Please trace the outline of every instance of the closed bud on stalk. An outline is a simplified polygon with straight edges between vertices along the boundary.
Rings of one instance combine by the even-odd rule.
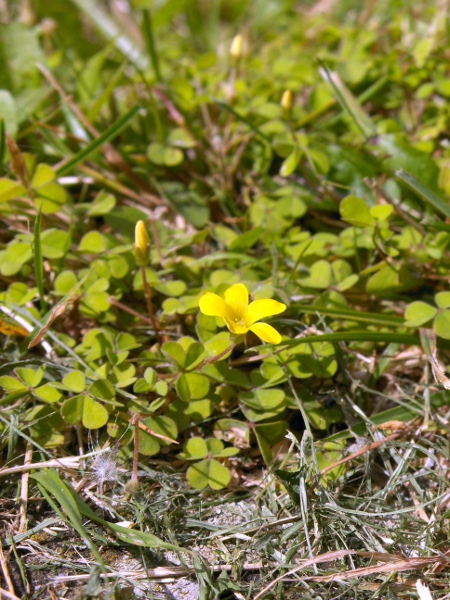
[[[150,258],[150,239],[147,230],[143,221],[139,220],[136,224],[135,233],[135,246],[134,244],[135,259],[138,266],[143,267],[147,266],[149,262]]]
[[[289,116],[291,112],[293,103],[293,95],[291,90],[287,89],[288,90],[285,90],[282,96],[280,104],[285,114]]]
[[[243,47],[243,38],[242,34],[237,34],[233,39],[230,46],[230,55],[233,61],[233,62],[237,63],[242,55]]]

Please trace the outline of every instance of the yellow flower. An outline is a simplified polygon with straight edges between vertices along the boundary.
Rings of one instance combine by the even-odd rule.
[[[261,299],[249,303],[247,288],[242,284],[236,284],[225,290],[224,299],[213,293],[205,293],[200,297],[199,304],[201,312],[206,315],[224,318],[228,329],[234,334],[238,335],[245,334],[250,330],[258,336],[262,341],[274,344],[280,343],[282,339],[277,330],[265,323],[257,323],[260,319],[281,313],[286,309],[285,305],[272,299]]]
[[[135,259],[138,266],[144,267],[148,265],[150,258],[150,239],[143,221],[139,220],[136,224],[135,231],[135,245],[134,249],[135,255]]]
[[[233,39],[230,46],[230,55],[232,59],[234,62],[238,62],[242,54],[243,50],[243,38],[242,34],[237,34]]]

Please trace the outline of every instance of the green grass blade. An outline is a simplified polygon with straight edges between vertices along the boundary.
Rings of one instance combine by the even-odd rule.
[[[42,206],[42,202],[41,202],[34,226],[34,264],[36,281],[38,289],[41,309],[45,312],[47,310],[47,306],[44,295],[45,292],[44,287],[44,277],[43,258],[41,244],[41,236]]]
[[[283,345],[290,347],[294,347],[301,344],[317,342],[368,342],[391,343],[399,343],[407,345],[420,345],[420,340],[419,336],[414,334],[382,332],[362,331],[352,331],[350,332],[343,332],[327,334],[307,336],[292,340],[283,341]]]
[[[448,203],[409,173],[402,169],[395,171],[395,176],[407,186],[410,190],[414,192],[423,200],[441,214],[446,217],[450,218],[450,207]]]
[[[377,426],[392,421],[396,421],[407,422],[417,418],[419,413],[416,409],[403,406],[397,406],[381,412],[370,417],[370,422]],[[354,434],[358,436],[364,435],[367,431],[367,424],[362,421],[352,426],[351,429],[344,430],[330,436],[320,441],[321,444],[325,442],[343,440],[353,438]],[[448,404],[448,395],[444,394],[436,394],[431,401],[430,405],[433,409],[437,409]]]
[[[142,12],[143,14],[143,29],[148,51],[154,72],[156,78],[159,83],[163,82],[159,63],[159,59],[156,47],[152,24],[151,15],[148,9],[144,8]]]
[[[110,127],[99,136],[60,167],[56,172],[58,176],[66,175],[76,167],[77,165],[86,160],[87,157],[117,136],[129,123],[137,114],[141,108],[139,105],[135,105],[121,117]]]
[[[112,41],[119,52],[137,67],[143,71],[147,68],[148,62],[145,56],[139,49],[133,40],[122,32],[113,20],[96,0],[71,0],[85,15],[90,20],[91,20],[108,41]]]
[[[387,315],[376,313],[365,313],[343,307],[341,308],[317,307],[312,306],[294,305],[295,308],[304,313],[309,314],[315,314],[322,315],[349,320],[366,323],[374,325],[389,327],[400,327],[404,325],[404,319],[393,315]]]
[[[54,471],[50,469],[44,469],[40,472],[31,474],[30,477],[36,480],[60,505],[67,517],[73,527],[85,541],[88,547],[96,559],[99,566],[103,572],[106,572],[106,567],[101,556],[89,536],[82,523],[81,514],[71,492],[61,477]]]
[[[230,106],[223,101],[215,100],[215,103],[219,106],[223,108],[230,113],[237,119],[246,125],[256,134],[266,141],[271,143],[271,139],[263,133],[245,117],[241,115]]]
[[[71,515],[76,514],[81,520],[81,515],[108,528],[108,529],[116,534],[118,538],[130,544],[151,548],[162,548],[180,552],[184,551],[181,547],[165,542],[153,534],[130,529],[105,520],[98,516],[96,512],[82,499],[68,482],[63,481],[57,473],[49,469],[45,469],[38,475],[41,475],[44,471],[46,487],[49,491],[57,489],[61,489],[64,494],[60,497],[56,497],[67,514],[69,509]],[[43,485],[42,477],[32,476]]]
[[[358,101],[342,81],[336,72],[331,72],[323,62],[319,60],[320,66],[320,72],[323,78],[330,86],[333,90],[339,102],[344,110],[350,117],[360,131],[364,139],[369,138],[376,134],[376,129],[370,117],[363,109]]]

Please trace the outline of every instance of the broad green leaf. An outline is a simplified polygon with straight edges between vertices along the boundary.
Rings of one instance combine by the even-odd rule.
[[[409,327],[419,327],[425,324],[435,317],[438,312],[436,308],[424,302],[420,301],[416,301],[409,304],[405,312],[405,325]]]
[[[22,382],[30,388],[34,388],[39,385],[42,380],[44,373],[43,369],[36,370],[36,371],[30,368],[23,367],[19,367],[14,370]]]
[[[200,459],[206,457],[208,453],[208,447],[205,440],[199,437],[193,437],[195,438],[190,438],[184,447],[184,452],[180,453],[180,457],[190,460],[195,459]]]
[[[61,400],[62,396],[61,392],[54,387],[49,383],[48,383],[38,388],[34,389],[34,395],[48,403],[53,403],[57,402]]]
[[[143,423],[148,429],[157,434],[164,436],[170,440],[176,441],[178,434],[178,430],[174,420],[166,416],[155,416],[144,420]],[[160,438],[155,438],[161,446],[167,446],[171,444],[171,442]],[[141,431],[141,435],[151,435],[149,432]]]
[[[109,213],[116,205],[116,199],[113,195],[106,192],[103,189],[96,197],[92,203],[88,205],[87,214],[91,217],[95,217],[102,216]]]
[[[207,376],[197,373],[182,373],[176,383],[176,388],[181,400],[188,402],[191,400],[197,400],[205,397],[209,390],[210,384]]]
[[[217,461],[213,459],[207,459],[191,466],[187,472],[187,478],[190,485],[195,489],[205,489],[208,485],[213,489],[219,490],[225,488],[231,480],[231,474],[227,468]]]
[[[377,220],[377,221],[382,222],[388,219],[392,214],[394,209],[392,205],[386,204],[381,205],[377,205],[370,208],[370,212],[371,216]]]
[[[209,339],[205,342],[204,346],[206,350],[211,357],[216,357],[223,353],[228,348],[230,348],[230,352],[223,356],[221,360],[228,358],[232,351],[230,334],[227,332],[220,332]]]
[[[434,330],[438,336],[445,339],[450,340],[450,310],[446,309],[438,313],[434,320],[433,325]]]
[[[98,429],[106,425],[109,417],[108,411],[98,402],[88,395],[84,397],[82,421],[83,425],[88,429]]]
[[[346,222],[357,227],[374,226],[376,222],[364,200],[356,196],[348,196],[342,200],[339,208],[341,217]]]
[[[184,364],[185,356],[185,352],[181,345],[175,342],[167,342],[162,345],[161,349],[164,355],[172,362],[176,365],[182,367]]]
[[[387,292],[391,293],[399,287],[400,283],[399,273],[389,266],[385,266],[369,278],[366,285],[366,291],[370,294],[380,295]]]
[[[96,231],[90,231],[83,236],[78,247],[78,251],[83,253],[94,254],[99,254],[105,252],[107,245],[105,237],[100,233]]]
[[[70,247],[71,239],[70,235],[65,231],[54,229],[47,229],[41,233],[41,239],[42,253],[45,258],[52,259],[58,259],[63,257],[68,251]]]
[[[331,285],[332,281],[332,269],[330,263],[326,260],[319,260],[312,265],[310,269],[310,276],[301,280],[302,285],[313,288],[318,289],[327,289]]]
[[[78,395],[66,400],[63,404],[61,408],[61,415],[66,422],[72,425],[80,423],[83,417],[84,401],[85,395]]]
[[[7,392],[14,392],[21,391],[26,392],[29,388],[20,381],[14,377],[5,375],[6,376],[0,376],[0,386]]]
[[[53,169],[48,165],[40,162],[37,166],[31,181],[31,186],[36,190],[45,185],[53,181],[56,175]]]
[[[287,177],[291,175],[296,169],[301,158],[302,154],[300,149],[297,148],[284,160],[279,173],[281,177]]]
[[[60,294],[64,295],[68,293],[77,285],[78,281],[76,276],[73,271],[65,270],[60,273],[56,278],[54,283],[55,291]]]
[[[25,187],[18,183],[9,179],[4,178],[0,178],[0,203],[9,201],[15,198],[20,197],[27,193],[27,191]]]
[[[105,400],[111,400],[115,398],[115,391],[113,386],[108,380],[104,379],[100,379],[91,384],[88,389],[89,394],[97,398]]]
[[[80,371],[73,371],[63,377],[63,383],[67,389],[74,393],[81,393],[85,388],[86,383],[84,374]]]
[[[450,292],[438,292],[435,296],[435,300],[438,307],[443,309],[448,308],[450,307]]]

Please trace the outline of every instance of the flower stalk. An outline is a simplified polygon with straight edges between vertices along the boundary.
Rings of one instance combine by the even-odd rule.
[[[140,267],[141,271],[147,308],[154,332],[158,344],[161,344],[161,337],[159,330],[158,322],[155,316],[152,303],[152,292],[147,280],[146,268],[150,261],[150,239],[146,228],[144,222],[141,220],[137,222],[135,230],[135,241],[134,250],[136,263]]]

